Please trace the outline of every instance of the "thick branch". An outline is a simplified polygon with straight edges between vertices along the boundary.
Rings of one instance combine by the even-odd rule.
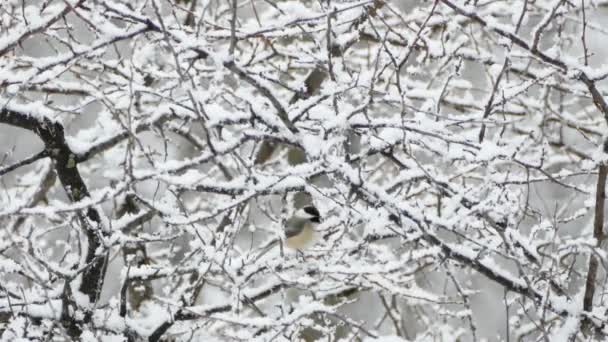
[[[36,133],[44,142],[46,151],[53,161],[56,173],[61,182],[63,187],[71,201],[77,202],[89,196],[88,190],[78,170],[76,156],[71,150],[66,141],[63,127],[60,123],[45,117],[39,117],[5,108],[0,113],[0,122],[30,130]],[[80,220],[87,238],[88,246],[85,262],[91,266],[84,271],[79,290],[86,295],[92,304],[96,303],[101,292],[106,264],[106,257],[96,257],[102,248],[101,233],[101,217],[95,208],[89,207],[86,211],[86,215],[81,215]]]
[[[608,166],[604,164],[600,164],[598,173],[598,177],[596,189],[595,207],[594,226],[593,235],[596,240],[596,246],[599,247],[604,239],[604,220],[605,188],[608,171]],[[599,266],[599,259],[595,256],[590,256],[583,303],[583,309],[586,311],[591,311],[594,297],[598,270]],[[591,323],[588,317],[583,320],[583,331],[588,332]]]

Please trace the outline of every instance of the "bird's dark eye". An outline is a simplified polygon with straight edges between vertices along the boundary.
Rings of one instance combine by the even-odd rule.
[[[312,216],[318,220],[320,218],[320,214],[316,207],[312,206],[307,206],[303,208],[304,212]],[[314,220],[313,221],[314,223]]]

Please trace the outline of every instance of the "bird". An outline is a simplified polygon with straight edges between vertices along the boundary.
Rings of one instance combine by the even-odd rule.
[[[298,209],[293,216],[286,221],[284,230],[285,230],[286,241],[285,245],[290,249],[301,250],[311,246],[314,242],[316,237],[315,226],[321,222],[320,214],[317,208],[311,205]]]

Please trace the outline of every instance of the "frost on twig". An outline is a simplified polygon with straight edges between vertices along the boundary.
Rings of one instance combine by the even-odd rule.
[[[606,37],[601,1],[526,0],[508,1],[442,0],[411,2],[382,0],[100,1],[51,0],[39,2],[5,1],[0,8],[0,328],[1,340],[118,340],[137,341],[238,340],[487,340],[562,340],[605,339],[607,315],[604,216],[607,155],[604,146],[608,121],[605,52],[600,44]],[[289,250],[283,225],[304,205],[316,205],[322,219],[315,228],[313,244],[300,250]]]

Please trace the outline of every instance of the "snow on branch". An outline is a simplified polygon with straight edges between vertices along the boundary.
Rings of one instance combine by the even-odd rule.
[[[608,96],[603,2],[550,0],[438,0],[411,2],[384,0],[249,0],[7,1],[0,8],[0,340],[164,341],[421,340],[604,340],[607,336],[605,193],[608,156]]]

